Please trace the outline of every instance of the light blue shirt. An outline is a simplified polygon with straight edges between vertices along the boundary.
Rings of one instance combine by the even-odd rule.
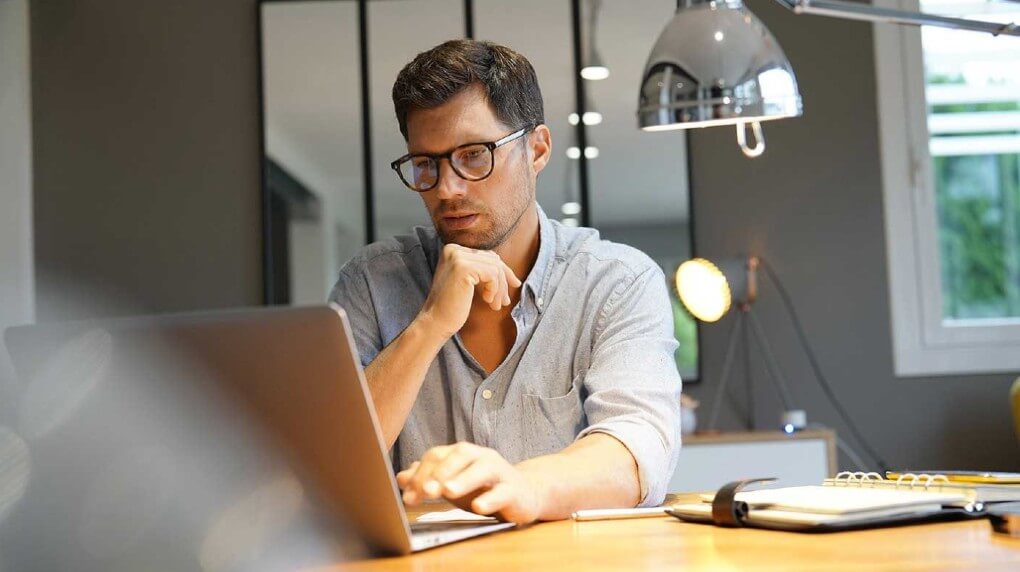
[[[600,239],[596,229],[567,227],[550,219],[539,208],[540,246],[536,262],[525,280],[519,303],[510,311],[517,328],[516,340],[506,359],[488,376],[457,335],[447,341],[429,368],[414,405],[392,451],[397,471],[407,467],[432,447],[464,440],[496,450],[512,463],[561,450],[574,441],[594,432],[606,433],[623,443],[637,461],[643,506],[661,504],[676,465],[680,443],[680,379],[673,356],[678,346],[673,334],[673,316],[663,272],[653,260],[634,248]],[[343,267],[329,299],[347,311],[363,365],[367,365],[417,316],[428,294],[442,245],[433,228],[415,227],[413,233],[368,245]]]

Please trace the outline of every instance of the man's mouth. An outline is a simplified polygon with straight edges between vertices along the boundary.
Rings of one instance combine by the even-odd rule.
[[[443,215],[442,219],[447,227],[453,230],[460,230],[468,228],[474,224],[479,217],[478,213],[454,213]]]

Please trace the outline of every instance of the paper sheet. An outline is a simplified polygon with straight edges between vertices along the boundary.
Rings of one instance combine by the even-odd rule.
[[[436,511],[423,514],[417,517],[416,522],[440,523],[457,522],[497,522],[496,518],[480,515],[460,509],[451,509],[444,511]]]

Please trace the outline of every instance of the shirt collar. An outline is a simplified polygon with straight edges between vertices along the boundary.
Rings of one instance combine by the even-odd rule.
[[[531,292],[533,299],[540,313],[544,308],[544,297],[550,269],[555,258],[556,247],[555,243],[556,237],[553,225],[544,212],[540,205],[536,204],[539,226],[540,241],[539,250],[535,262],[524,283],[523,289]]]

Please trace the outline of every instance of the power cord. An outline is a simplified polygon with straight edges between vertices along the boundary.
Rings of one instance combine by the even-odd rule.
[[[871,468],[863,460],[857,452],[845,441],[836,434],[835,437],[837,449],[848,457],[858,470],[867,471]],[[828,429],[828,427],[819,423],[808,423],[805,429],[816,430]]]
[[[889,470],[888,466],[863,436],[849,415],[839,402],[829,382],[822,371],[817,358],[809,343],[791,298],[767,259],[761,258],[761,265],[775,286],[791,318],[792,323],[817,380],[820,386],[835,409],[856,439],[863,447],[869,456],[873,458],[880,469],[883,473]],[[854,462],[863,467],[861,460],[856,454],[848,454]],[[849,450],[844,443],[842,449]]]

